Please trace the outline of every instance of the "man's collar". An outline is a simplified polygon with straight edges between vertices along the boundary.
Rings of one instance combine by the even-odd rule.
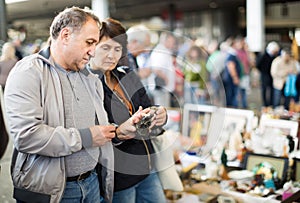
[[[40,55],[47,59],[51,58],[50,57],[50,47],[49,46],[45,48],[40,51],[39,52]]]

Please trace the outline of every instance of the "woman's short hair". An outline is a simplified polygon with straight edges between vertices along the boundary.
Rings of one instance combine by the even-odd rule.
[[[128,65],[127,60],[127,43],[128,45],[126,30],[124,26],[118,20],[110,18],[106,18],[103,22],[102,20],[102,27],[100,31],[100,40],[104,37],[108,37],[117,42],[122,46],[122,57],[120,60],[119,65],[123,65],[127,66]]]

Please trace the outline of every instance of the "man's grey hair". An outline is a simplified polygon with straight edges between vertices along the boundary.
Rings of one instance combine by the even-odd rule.
[[[80,30],[83,25],[87,22],[87,20],[91,18],[97,22],[99,26],[99,30],[101,27],[101,23],[99,19],[91,10],[86,8],[84,9],[79,8],[74,6],[75,7],[67,8],[59,13],[54,19],[50,27],[50,35],[51,39],[57,39],[58,36],[61,30],[66,27],[71,27],[72,31],[76,31]]]
[[[275,51],[279,51],[280,49],[280,47],[277,42],[273,41],[269,42],[266,48],[266,49],[268,53],[271,53]]]
[[[136,25],[129,28],[126,33],[127,33],[128,37],[128,41],[129,43],[133,41],[138,41],[140,43],[144,43],[146,41],[147,37],[150,37],[151,33],[149,29],[144,25],[142,24],[138,24],[140,25]]]

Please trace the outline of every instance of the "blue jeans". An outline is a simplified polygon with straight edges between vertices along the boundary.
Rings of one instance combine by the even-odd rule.
[[[162,186],[158,177],[157,173],[151,173],[148,177],[137,184],[127,189],[120,191],[114,193],[113,199],[113,203],[165,203],[166,201]]]
[[[273,108],[275,108],[279,106],[280,106],[281,102],[282,94],[282,90],[281,90],[274,88],[273,91]]]
[[[224,83],[224,85],[226,96],[226,106],[229,107],[233,107],[238,108],[238,100],[239,86],[235,85],[231,82],[226,82],[228,83]]]
[[[60,203],[73,203],[75,202],[80,203],[78,202],[85,203],[95,203],[100,202],[100,198],[99,183],[98,178],[96,172],[92,172],[90,176],[87,178],[83,180],[78,181],[66,182],[66,185],[62,199]]]
[[[261,92],[262,94],[263,106],[267,107],[273,105],[273,80],[270,74],[262,73],[261,74],[261,86],[262,90]]]
[[[200,104],[205,104],[205,95],[197,95],[197,91],[201,90],[200,89],[198,84],[196,85],[192,83],[188,82],[185,82],[184,87],[184,99],[185,103]]]
[[[240,96],[242,108],[246,109],[247,107],[248,109],[247,97],[247,93],[246,89],[242,88],[240,88]]]
[[[224,99],[220,97],[222,96],[221,95],[220,93],[221,89],[221,83],[218,78],[217,80],[215,77],[211,76],[210,79],[211,84],[213,91],[213,96],[216,100],[221,101],[219,100]]]

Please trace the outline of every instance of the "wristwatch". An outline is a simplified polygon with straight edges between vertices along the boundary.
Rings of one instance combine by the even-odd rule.
[[[119,126],[120,125],[114,124],[116,123],[111,123],[111,126],[112,124],[115,128],[115,137],[113,139],[114,143],[118,143],[123,141],[119,139],[117,134],[117,130]]]

